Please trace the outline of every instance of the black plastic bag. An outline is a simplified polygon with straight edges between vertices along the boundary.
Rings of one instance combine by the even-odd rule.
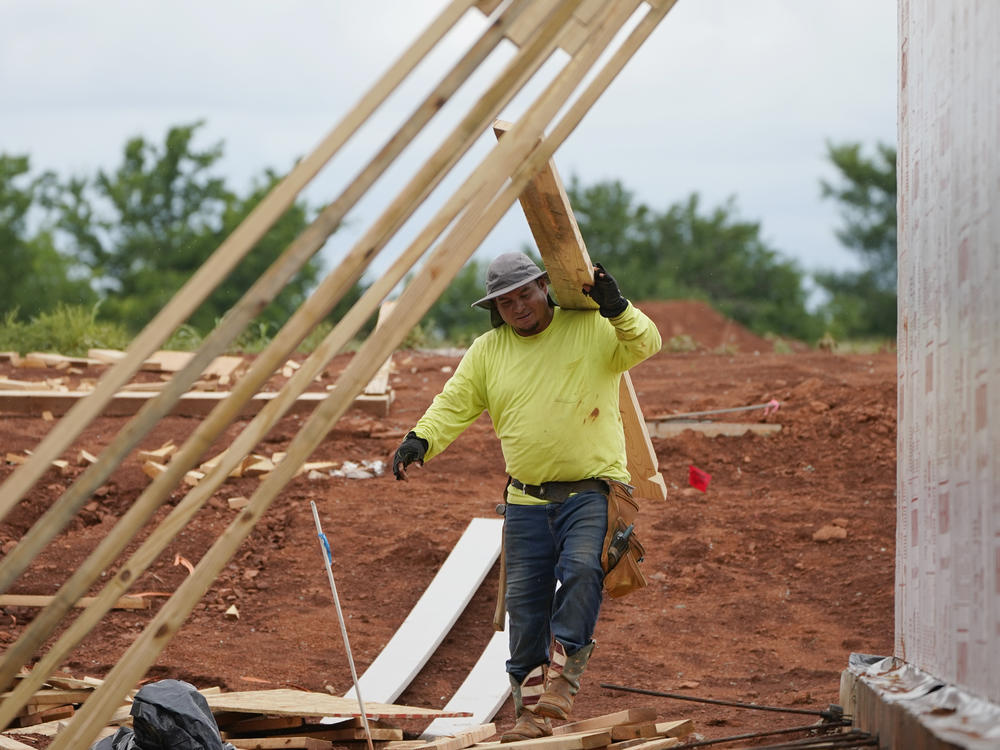
[[[130,712],[133,717],[133,729],[122,728],[114,735],[98,742],[90,750],[222,750],[233,749],[232,745],[222,742],[218,727],[206,700],[193,685],[179,680],[163,680],[144,686],[136,695]]]

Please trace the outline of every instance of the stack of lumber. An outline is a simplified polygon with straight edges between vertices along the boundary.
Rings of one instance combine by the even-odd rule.
[[[355,717],[332,728],[327,724],[311,723],[308,712],[297,715],[278,706],[264,713],[252,714],[216,710],[217,706],[227,704],[227,694],[209,697],[223,738],[241,750],[265,750],[271,748],[287,748],[297,750],[331,750],[335,747],[367,742],[361,718]],[[691,720],[659,721],[653,708],[634,708],[557,727],[551,737],[505,744],[504,747],[546,750],[593,750],[603,748],[614,750],[658,750],[679,746],[682,738],[694,731]],[[490,723],[470,728],[455,735],[427,740],[404,740],[402,730],[383,720],[369,720],[369,727],[374,741],[383,742],[382,750],[461,750],[468,749],[495,750],[499,739],[495,724]],[[366,705],[366,714],[380,714],[380,708]]]
[[[66,675],[56,674],[49,677],[44,684],[19,711],[17,717],[0,735],[0,750],[10,750],[19,746],[32,747],[18,742],[11,736],[29,734],[53,737],[66,727],[68,722],[93,691],[102,684],[102,680],[90,677],[78,679]],[[131,720],[129,713],[129,705],[125,704],[116,712],[105,734],[112,734],[118,726]],[[0,693],[0,700],[6,700],[12,693]],[[18,678],[23,678],[28,673],[21,673]]]

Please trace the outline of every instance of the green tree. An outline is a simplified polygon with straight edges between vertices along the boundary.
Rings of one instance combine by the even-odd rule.
[[[697,192],[659,212],[635,201],[633,194],[616,181],[582,187],[575,177],[567,190],[591,258],[605,264],[633,299],[700,298],[758,333],[773,333],[812,340],[819,333],[818,320],[807,311],[802,271],[794,261],[784,258],[762,239],[760,224],[739,219],[735,199],[705,211]]]
[[[55,184],[54,174],[47,173],[34,177],[30,176],[30,157],[0,154],[0,256],[3,262],[3,271],[0,275],[0,314],[17,312],[22,319],[28,319],[55,308],[61,302],[90,307],[96,302],[97,295],[90,287],[86,276],[70,259],[59,252],[54,244],[47,210]],[[36,222],[37,228],[30,228]]]
[[[820,184],[823,197],[835,200],[840,205],[843,224],[835,233],[841,243],[856,254],[863,265],[863,270],[839,273],[825,271],[814,274],[814,281],[831,297],[821,310],[828,320],[831,333],[839,337],[894,337],[896,333],[897,255],[897,221],[896,148],[887,144],[876,144],[874,156],[865,156],[859,143],[827,144],[827,156],[839,172],[836,184],[823,180]]]
[[[135,136],[126,143],[121,164],[114,171],[99,170],[93,178],[73,178],[65,185],[60,202],[59,228],[68,236],[70,248],[80,262],[89,268],[95,284],[103,298],[102,316],[123,322],[135,332],[154,316],[262,198],[279,177],[268,170],[246,196],[237,196],[213,170],[224,151],[221,142],[200,151],[193,142],[200,123],[169,128],[162,147]],[[288,210],[228,277],[193,314],[188,323],[201,332],[209,330],[308,223],[308,208],[300,201]],[[262,325],[278,327],[303,300],[321,270],[315,257],[287,285],[279,297],[257,319]]]

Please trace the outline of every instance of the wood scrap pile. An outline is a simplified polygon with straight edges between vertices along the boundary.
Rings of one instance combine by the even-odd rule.
[[[308,461],[303,463],[294,476],[307,475],[311,480],[332,476],[345,476],[349,478],[370,478],[381,475],[384,471],[384,461],[379,459],[358,463],[347,461],[340,463],[333,461]],[[250,477],[264,479],[288,455],[283,450],[267,455],[252,453],[244,457],[228,474],[228,478]],[[143,470],[149,477],[154,479],[165,471],[170,458],[177,450],[177,445],[170,441],[156,449],[139,451],[137,455],[143,463]],[[195,486],[220,463],[224,454],[220,454],[200,464],[198,468],[186,472],[184,480],[187,485]]]
[[[223,739],[241,750],[266,750],[274,747],[295,750],[331,750],[335,747],[364,747],[367,733],[354,699],[290,689],[228,692],[212,687],[199,690],[208,703]],[[691,719],[662,721],[654,708],[633,708],[556,727],[552,737],[506,744],[506,747],[545,750],[662,750],[680,745],[681,739],[694,732]],[[464,714],[426,708],[365,702],[372,740],[380,743],[381,750],[493,750],[498,743],[496,726],[492,723],[475,726],[451,736],[426,739],[404,739],[404,731],[396,724],[402,720],[424,720]],[[54,736],[66,728],[74,713],[103,682],[91,677],[79,679],[59,674],[51,676],[0,736],[0,750],[30,746],[17,743],[16,737],[26,735]],[[131,726],[131,701],[137,691],[132,690],[100,735],[109,736],[122,726]]]
[[[660,721],[653,708],[634,708],[557,727],[551,737],[504,744],[504,747],[546,750],[662,750],[681,745],[681,739],[693,732],[691,720]],[[335,747],[367,742],[363,725],[358,717],[334,726],[312,723],[304,716],[233,715],[225,712],[215,712],[223,739],[243,750],[265,750],[269,748],[287,748],[299,750],[331,750]],[[369,721],[373,741],[384,742],[381,750],[488,750],[496,750],[498,733],[494,723],[477,726],[448,737],[404,740],[402,730],[383,720]],[[218,705],[216,699],[225,701],[224,695],[210,698],[210,704]]]

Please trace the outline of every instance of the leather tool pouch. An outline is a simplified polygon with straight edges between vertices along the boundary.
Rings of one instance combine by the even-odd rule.
[[[605,573],[604,588],[611,597],[618,598],[647,585],[647,580],[638,566],[645,554],[645,550],[632,529],[638,514],[638,505],[632,495],[632,487],[622,482],[607,479],[610,487],[608,495],[608,527],[602,551],[601,563]],[[616,564],[609,561],[609,549],[617,536],[625,535],[625,547]]]

